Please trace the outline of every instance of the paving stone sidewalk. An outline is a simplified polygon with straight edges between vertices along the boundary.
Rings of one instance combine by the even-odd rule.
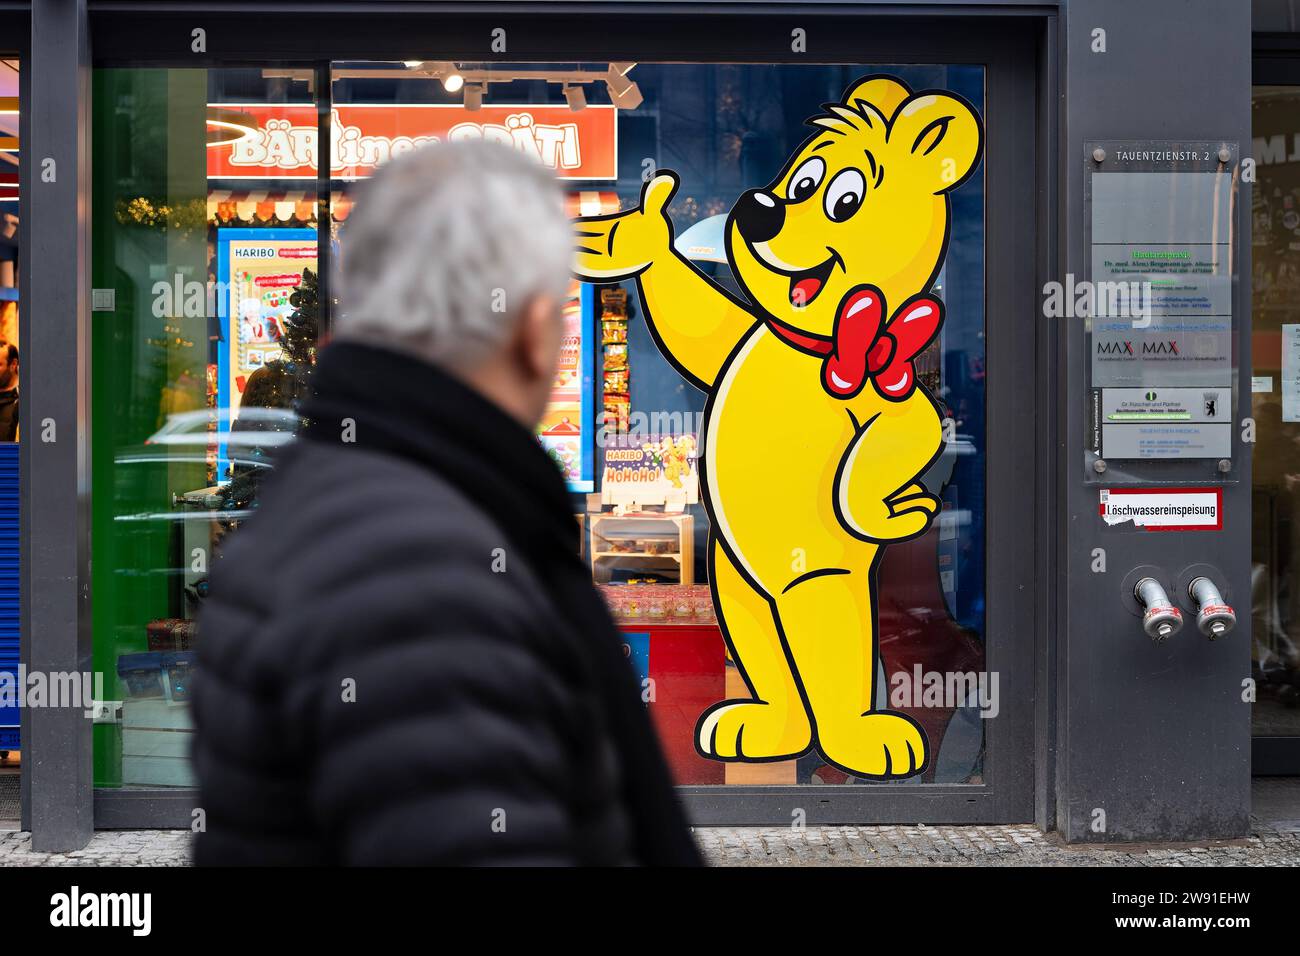
[[[711,864],[727,866],[855,866],[874,865],[937,866],[1300,866],[1300,828],[1284,831],[1260,824],[1250,838],[1228,844],[1090,848],[1063,847],[1031,826],[866,826],[787,828],[712,827],[696,829],[696,836]],[[184,830],[99,831],[85,849],[63,855],[32,852],[29,834],[14,830],[0,832],[0,866],[188,866],[191,834]]]
[[[190,862],[191,833],[187,831],[157,830],[98,831],[83,850],[61,854],[40,853],[32,850],[29,832],[14,830],[0,831],[0,866],[187,866]]]
[[[710,863],[722,866],[1046,866],[1061,867],[1084,866],[1300,866],[1300,831],[1281,831],[1260,824],[1247,840],[1201,845],[1151,845],[1119,847],[1067,847],[1032,826],[861,826],[790,828],[703,828],[695,832]]]
[[[872,865],[943,866],[1300,866],[1300,779],[1255,781],[1251,835],[1244,840],[1200,845],[1167,845],[1067,847],[1032,826],[858,826],[790,828],[714,827],[697,828],[696,836],[709,862],[724,866],[857,866]],[[190,864],[190,832],[165,830],[99,831],[83,850],[65,854],[34,853],[29,833],[0,829],[0,866],[182,866]]]

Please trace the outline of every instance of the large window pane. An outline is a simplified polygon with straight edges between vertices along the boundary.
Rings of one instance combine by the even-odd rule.
[[[105,674],[107,698],[123,705],[95,727],[95,783],[100,786],[190,786],[188,689],[195,636],[193,622],[206,594],[208,569],[220,558],[221,541],[255,510],[257,485],[280,444],[294,435],[294,405],[305,389],[315,347],[316,187],[314,167],[282,174],[257,161],[270,139],[261,121],[269,105],[293,112],[296,148],[314,149],[315,112],[306,85],[259,70],[105,68],[94,71],[93,285],[113,297],[98,300],[91,327],[94,669]]]
[[[839,66],[568,63],[454,63],[414,59],[390,63],[336,63],[333,68],[335,215],[345,233],[353,182],[369,175],[386,157],[418,143],[482,137],[512,143],[554,170],[568,189],[573,215],[593,216],[636,207],[647,175],[659,167],[676,171],[681,183],[667,210],[676,227],[677,251],[700,271],[737,296],[744,295],[728,265],[723,242],[725,217],[744,192],[771,183],[811,130],[805,123],[861,76],[887,72],[916,90],[952,91],[983,112],[983,68],[970,66]],[[634,282],[574,284],[564,365],[540,436],[565,470],[585,532],[586,558],[625,635],[628,654],[646,681],[648,705],[679,784],[834,784],[871,782],[824,761],[816,748],[794,760],[724,763],[698,754],[695,739],[700,716],[719,700],[749,697],[742,667],[724,644],[711,581],[713,527],[701,483],[700,454],[711,452],[704,414],[707,399],[659,349]],[[923,477],[924,485],[942,499],[942,513],[925,535],[887,547],[877,573],[880,661],[875,700],[914,718],[930,742],[928,771],[908,783],[983,783],[984,718],[996,714],[996,685],[984,671],[985,530],[984,197],[982,166],[951,197],[951,227],[946,256],[939,255],[931,291],[946,304],[946,319],[937,340],[914,360],[916,375],[948,421],[943,452]],[[803,422],[770,430],[753,450],[752,483],[773,526],[790,521],[795,509],[782,479],[784,471],[810,454]],[[905,234],[908,224],[885,216],[875,223],[884,236]],[[858,262],[853,278],[872,283],[872,262]],[[925,292],[924,277],[907,294]]]

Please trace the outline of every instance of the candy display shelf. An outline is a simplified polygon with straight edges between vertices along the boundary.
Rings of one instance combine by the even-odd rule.
[[[693,516],[683,514],[647,513],[619,514],[589,514],[590,542],[590,561],[594,582],[608,583],[615,567],[675,574],[678,584],[689,585],[694,584],[694,539]]]

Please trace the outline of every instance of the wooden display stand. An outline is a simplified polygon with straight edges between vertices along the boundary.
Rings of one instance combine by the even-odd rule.
[[[655,571],[676,570],[679,584],[694,585],[694,539],[693,516],[685,514],[651,513],[639,512],[628,514],[600,513],[587,516],[591,532],[590,557],[593,579],[597,583],[608,583],[614,563],[625,560],[628,565]]]

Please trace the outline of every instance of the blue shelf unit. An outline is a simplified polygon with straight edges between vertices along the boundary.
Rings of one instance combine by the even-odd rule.
[[[9,671],[17,682],[19,659],[19,443],[3,441],[0,445],[0,671]],[[19,708],[15,705],[0,707],[0,750],[20,750],[19,721]]]

